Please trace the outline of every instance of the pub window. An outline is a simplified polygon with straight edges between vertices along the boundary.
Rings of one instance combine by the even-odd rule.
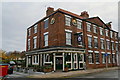
[[[88,47],[91,48],[92,46],[92,36],[88,36]]]
[[[34,27],[34,33],[37,33],[37,25],[38,27],[37,23]]]
[[[110,31],[106,30],[106,36],[109,36],[109,32]]]
[[[38,63],[38,55],[34,55],[33,58],[33,63]]]
[[[48,33],[46,34],[44,34],[44,46],[48,46]]]
[[[28,50],[30,50],[30,39],[28,39]]]
[[[71,32],[66,32],[66,43],[67,45],[71,45]]]
[[[95,60],[98,65],[99,61],[99,56],[100,58],[99,53],[95,53]]]
[[[91,32],[91,23],[88,23],[87,21],[87,31]]]
[[[37,37],[36,35],[33,39],[33,48],[35,49],[37,46]]]
[[[111,63],[110,57],[111,57],[109,53],[108,55],[108,63]]]
[[[97,31],[97,26],[95,25],[93,25],[93,29],[94,33],[97,33],[98,29]]]
[[[103,64],[106,63],[106,59],[105,54],[102,54],[102,62]]]
[[[88,60],[89,64],[93,64],[94,63],[93,59],[94,61],[93,57],[93,53],[88,53]]]
[[[94,37],[94,48],[98,48],[98,38],[96,37]]]
[[[29,28],[28,31],[28,36],[32,35],[31,34],[31,28]]]
[[[104,39],[101,39],[101,49],[105,49]]]
[[[110,50],[110,41],[106,41],[107,45],[107,49]]]
[[[48,18],[44,20],[44,27],[45,29],[48,28],[49,18]]]
[[[115,54],[112,54],[112,60],[114,64],[115,62]]]
[[[67,15],[65,15],[65,25],[70,26],[71,22],[71,17]]]
[[[77,21],[77,27],[78,29],[82,29],[82,21],[78,20]]]

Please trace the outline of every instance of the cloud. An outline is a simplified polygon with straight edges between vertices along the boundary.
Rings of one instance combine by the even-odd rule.
[[[26,36],[26,32],[27,28],[45,16],[47,7],[51,6],[55,8],[55,9],[60,8],[67,10],[80,15],[81,12],[87,10],[90,15],[90,17],[98,15],[104,22],[108,22],[110,21],[114,22],[112,23],[114,28],[112,29],[117,30],[118,30],[117,27],[118,24],[117,19],[117,2],[99,2],[4,2],[2,6],[2,48],[5,50],[10,51],[14,50],[18,50],[20,51],[25,50]]]

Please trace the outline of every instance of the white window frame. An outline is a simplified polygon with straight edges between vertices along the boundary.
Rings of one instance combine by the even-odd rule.
[[[46,32],[44,34],[44,46],[48,46],[48,36],[49,38],[48,34],[50,33]]]
[[[106,53],[108,54],[108,62],[110,65],[111,61],[111,53],[110,52]]]
[[[102,38],[100,39],[101,49],[105,49],[105,40]]]
[[[70,31],[66,30],[65,29],[66,35],[66,45],[71,45],[72,43],[72,31],[68,30]]]
[[[67,26],[71,26],[71,16],[65,15],[65,25]]]
[[[32,56],[33,60],[32,58],[33,62],[32,60],[33,64],[38,64],[39,62],[39,55],[34,55]],[[37,59],[38,56],[38,61]]]
[[[112,53],[112,60],[114,64],[115,62],[115,57],[116,59],[115,54],[116,53]],[[113,56],[114,54],[114,58]]]
[[[106,63],[106,59],[105,52],[101,52],[102,54],[102,63],[105,64]]]
[[[113,36],[113,34],[112,30],[111,32],[110,30],[110,37],[113,38],[112,34]]]
[[[33,47],[34,49],[37,48],[37,36],[33,37]]]
[[[28,50],[30,50],[30,39],[28,39]]]
[[[77,20],[77,27],[78,29],[82,29],[82,21],[78,19]]]
[[[28,36],[32,35],[31,34],[31,28],[29,28],[28,31]]]
[[[94,36],[94,48],[99,48],[98,47],[98,37]],[[95,45],[95,39],[97,39],[97,47]]]
[[[45,27],[45,23],[48,19],[48,23],[47,26],[49,23],[49,18],[48,18],[44,20],[44,29],[47,29],[48,27],[49,26]]]
[[[86,21],[87,27],[87,31],[90,32],[91,32],[91,23],[87,22]]]
[[[95,60],[96,64],[99,64],[100,62],[100,58],[98,57],[100,57],[99,52],[97,51],[95,51]],[[99,62],[96,62],[96,54],[98,54],[99,56],[97,57],[99,61]]]
[[[91,48],[92,48],[92,35],[87,35],[88,39],[88,47]],[[89,42],[89,38],[91,38],[91,46],[89,45],[90,43]]]
[[[92,52],[88,52],[88,63],[90,64],[94,64],[93,53]],[[91,55],[90,56],[90,54],[91,54]]]
[[[37,23],[34,27],[34,33],[37,33],[38,24]]]
[[[93,23],[93,32],[96,33],[97,33],[98,29],[97,30],[97,25],[94,25]]]

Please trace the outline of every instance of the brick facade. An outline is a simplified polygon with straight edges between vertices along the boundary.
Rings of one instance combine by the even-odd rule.
[[[99,17],[95,17],[89,18],[89,14],[85,11],[86,12],[82,12],[80,16],[70,12],[60,9],[59,9],[55,11],[54,12],[54,8],[51,8],[49,7],[46,12],[46,17],[45,17],[27,29],[27,34],[29,33],[29,28],[31,31],[30,36],[27,35],[27,36],[26,50],[27,54],[33,52],[31,51],[37,52],[37,50],[45,49],[55,47],[67,47],[83,49],[85,50],[85,56],[86,60],[85,60],[87,69],[88,68],[96,68],[105,67],[107,65],[105,64],[103,64],[102,61],[102,53],[110,53],[110,59],[111,63],[107,64],[108,67],[116,66],[117,64],[117,59],[114,60],[116,60],[115,63],[113,63],[112,58],[112,53],[117,54],[116,46],[118,46],[114,43],[118,43],[118,32],[115,31],[111,29],[111,25],[109,24],[105,24]],[[72,31],[71,44],[72,45],[66,45],[66,31],[64,30],[68,30]],[[78,36],[74,34],[81,33],[81,31],[83,35],[82,36],[83,45],[81,46],[78,45],[77,37]],[[73,25],[72,21],[78,19],[82,22],[82,29],[78,29],[76,25]],[[88,52],[91,51],[92,51],[93,55],[93,60],[94,60],[93,64],[89,64],[88,59]],[[65,15],[67,15],[71,17],[71,21],[70,26],[66,26],[65,23]],[[44,33],[45,33],[48,32],[48,46],[45,46],[44,41]],[[91,35],[92,39],[92,46],[90,49],[88,46],[88,35]],[[99,64],[96,64],[95,56],[95,52],[99,52]],[[37,45],[35,49],[33,47],[33,37],[34,37],[37,36],[37,41],[36,43]],[[48,27],[46,30],[44,27],[45,23],[44,20],[46,19],[49,18],[48,21]],[[97,37],[98,43],[98,48],[95,48],[94,37]],[[105,48],[103,49],[101,49],[101,39],[104,39]],[[91,32],[87,31],[87,22],[91,24]],[[110,48],[108,51],[107,47],[107,43],[106,40],[109,40],[110,42]],[[34,34],[34,27],[37,23],[37,33]],[[100,28],[102,28],[104,33],[104,35],[100,35]],[[94,33],[94,29],[93,26],[96,25],[97,31],[97,33]],[[30,39],[30,50],[28,50],[28,39]],[[51,22],[51,21],[53,17],[55,21],[52,25]],[[114,44],[114,50],[112,50],[112,40]],[[111,30],[113,34],[113,36],[111,39],[111,33],[110,35]],[[108,36],[106,36],[106,30],[108,30]],[[115,36],[116,34],[117,36],[117,37]]]

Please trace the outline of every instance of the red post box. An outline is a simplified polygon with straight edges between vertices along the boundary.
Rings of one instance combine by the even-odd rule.
[[[0,64],[0,77],[3,77],[7,75],[8,73],[8,64]]]

